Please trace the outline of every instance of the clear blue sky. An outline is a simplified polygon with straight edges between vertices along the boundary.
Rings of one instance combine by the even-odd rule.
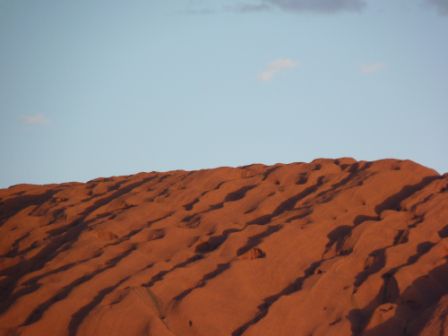
[[[130,174],[142,171],[205,168],[226,165],[234,166],[258,162],[265,163],[309,161],[315,158],[348,156],[368,160],[390,157],[415,160],[442,173],[448,171],[448,0],[229,0],[225,1],[137,0],[0,0],[0,187],[21,183],[43,183],[86,180],[101,176]]]

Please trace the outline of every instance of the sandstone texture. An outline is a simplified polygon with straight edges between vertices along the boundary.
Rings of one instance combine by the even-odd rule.
[[[279,164],[271,166],[256,164],[237,168],[141,173],[135,175],[96,179],[88,182],[44,185],[17,185],[0,191],[0,335],[44,336],[48,335],[167,336],[268,336],[415,335],[448,336],[448,177],[414,162],[389,159],[371,162],[342,159],[317,159],[310,163]]]

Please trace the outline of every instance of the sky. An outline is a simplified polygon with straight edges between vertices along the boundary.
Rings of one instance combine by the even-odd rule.
[[[88,180],[98,177],[132,174],[143,171],[186,170],[257,163],[267,164],[311,161],[316,158],[354,157],[359,160],[374,160],[384,158],[410,159],[443,173],[448,172],[448,0],[151,0],[0,0],[0,189],[19,183],[37,184]]]

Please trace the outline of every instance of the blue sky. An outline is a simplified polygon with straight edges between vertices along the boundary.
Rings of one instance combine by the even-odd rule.
[[[235,166],[258,162],[265,163],[310,161],[315,158],[348,156],[368,160],[390,157],[413,160],[442,172],[448,172],[448,39],[448,0],[229,0],[225,1],[137,0],[0,0],[0,188],[19,183],[44,183],[70,181],[85,181],[96,177],[137,173],[141,171],[206,168],[220,166]]]

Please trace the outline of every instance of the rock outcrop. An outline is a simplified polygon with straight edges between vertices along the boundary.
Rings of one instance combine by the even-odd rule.
[[[386,160],[367,162],[343,158],[338,160],[321,159],[308,163],[279,164],[274,166],[254,165],[236,168],[222,168],[193,171],[152,172],[120,177],[101,178],[87,182],[46,185],[18,185],[0,191],[0,335],[130,335],[180,336],[347,335],[448,335],[448,176],[410,161]]]

